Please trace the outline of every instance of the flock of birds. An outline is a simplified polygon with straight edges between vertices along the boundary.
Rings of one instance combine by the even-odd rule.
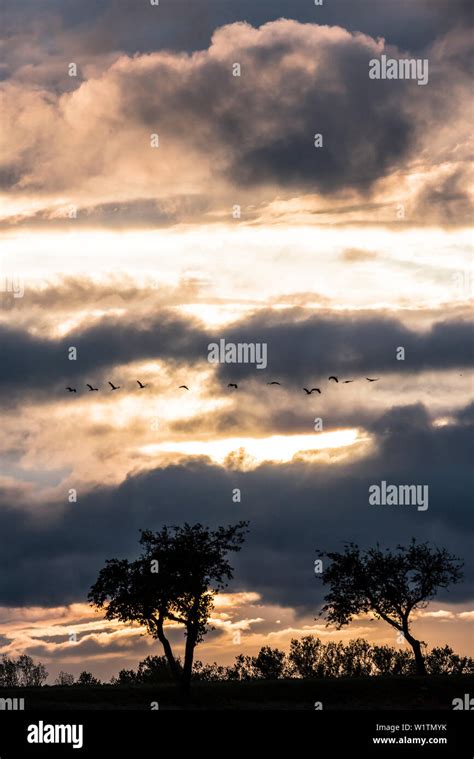
[[[307,395],[311,395],[313,392],[317,392],[318,394],[322,394],[321,388],[316,387],[310,388],[303,387],[302,389]],[[86,385],[90,392],[98,392],[100,387],[95,387],[87,382]],[[136,380],[139,391],[146,388],[150,385],[142,383],[140,380]],[[108,381],[111,391],[115,391],[121,389],[121,386],[116,386],[110,381]],[[339,378],[332,374],[328,379],[328,381],[332,381],[339,384]],[[77,393],[77,388],[68,386],[64,389],[71,393]],[[266,382],[267,385],[271,386],[275,385],[280,386],[283,384],[277,381],[276,381]],[[235,383],[228,383],[227,387],[237,390],[239,385]],[[356,380],[351,379],[347,380],[341,380],[341,384],[348,384],[353,382]],[[379,378],[372,378],[366,377],[365,379],[369,382],[375,382],[379,380]],[[191,389],[186,385],[182,385],[177,388],[188,391]]]

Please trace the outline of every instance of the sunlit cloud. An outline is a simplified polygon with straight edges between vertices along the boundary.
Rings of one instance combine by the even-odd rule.
[[[243,468],[255,467],[266,461],[280,462],[291,461],[296,454],[309,451],[322,450],[329,448],[343,448],[353,445],[359,438],[359,430],[339,430],[334,432],[322,433],[315,435],[277,435],[264,438],[236,438],[206,441],[168,442],[161,444],[144,446],[141,450],[143,454],[152,456],[164,451],[180,453],[190,456],[209,456],[212,460],[222,464],[234,452],[243,452]]]
[[[250,534],[236,560],[234,584],[216,597],[211,630],[197,656],[206,661],[232,662],[237,653],[255,654],[262,644],[288,649],[292,638],[312,634],[328,641],[363,637],[372,642],[401,645],[389,625],[361,614],[339,632],[317,617],[323,596],[312,566],[313,551],[354,539],[367,545],[408,540],[412,535],[462,550],[467,577],[456,595],[441,598],[413,616],[419,639],[468,653],[473,612],[469,571],[469,446],[473,417],[469,322],[473,304],[471,153],[469,31],[459,8],[426,12],[426,2],[409,3],[411,23],[400,23],[400,14],[381,2],[374,21],[352,4],[325,4],[326,21],[317,25],[309,4],[301,19],[268,17],[260,3],[220,3],[219,23],[191,2],[184,34],[172,2],[154,27],[146,4],[134,10],[134,25],[124,10],[85,2],[74,18],[62,4],[40,19],[32,6],[8,1],[0,93],[3,123],[0,151],[0,334],[7,359],[1,362],[0,516],[5,538],[0,576],[0,654],[28,653],[46,662],[53,678],[59,669],[92,669],[104,678],[162,649],[140,626],[107,621],[86,603],[87,586],[108,557],[137,555],[139,530],[185,521],[220,524],[248,518]],[[367,482],[390,477],[430,482],[430,511],[416,515],[367,507]],[[367,65],[371,56],[405,54],[413,41],[430,61],[430,87],[418,88],[414,82],[368,82]],[[208,363],[208,343],[242,335],[269,343],[269,368]],[[166,627],[182,655],[183,629],[174,622]],[[79,76],[69,77],[64,61],[74,49]],[[242,488],[242,502],[230,500],[235,484]],[[241,61],[242,77],[232,77],[233,61]],[[320,151],[313,142],[316,128],[325,139]],[[320,386],[321,394],[305,395],[303,387]],[[77,348],[76,361],[68,361],[69,347]],[[159,150],[152,147],[151,136],[159,133]]]

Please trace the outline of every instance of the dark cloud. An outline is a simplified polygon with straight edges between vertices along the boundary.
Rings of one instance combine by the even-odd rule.
[[[67,382],[76,382],[88,376],[90,381],[102,375],[105,368],[144,358],[164,358],[170,361],[176,360],[190,362],[206,356],[207,337],[189,320],[180,319],[167,312],[161,312],[159,319],[138,326],[134,323],[110,319],[105,319],[96,326],[80,330],[76,333],[60,340],[50,340],[34,336],[29,333],[4,326],[0,328],[2,348],[2,363],[0,367],[0,385],[14,393],[22,386],[30,393],[45,394]],[[69,361],[69,347],[77,348],[78,361]]]
[[[127,143],[144,144],[134,160],[150,165],[150,152],[143,131],[154,132],[158,124],[164,152],[175,144],[193,160],[203,160],[211,151],[215,177],[247,187],[270,184],[302,185],[308,188],[334,192],[344,187],[365,191],[407,156],[414,144],[417,125],[408,106],[415,96],[419,107],[432,96],[427,88],[420,88],[413,82],[368,79],[369,60],[383,51],[370,37],[349,34],[343,30],[281,20],[257,29],[243,23],[216,30],[210,49],[198,57],[182,59],[165,55],[127,59],[108,69],[96,85],[86,81],[76,97],[65,96],[64,104],[45,93],[23,94],[49,120],[33,144],[23,142],[20,160],[23,166],[17,189],[57,190],[79,186],[84,175],[108,175],[117,169]],[[88,102],[108,96],[110,103],[99,129],[83,132],[83,120],[94,120]],[[8,120],[15,134],[17,98],[11,94]],[[116,133],[119,122],[122,126],[118,137],[126,142],[121,150],[117,141],[106,152],[111,130]],[[74,176],[67,170],[72,145],[77,153]],[[237,60],[242,68],[242,77],[232,77],[232,65]],[[315,133],[322,133],[325,146],[316,148],[313,143]],[[51,152],[52,135],[48,129],[55,133],[55,153]],[[64,110],[73,109],[74,116],[64,118]],[[37,173],[40,161],[47,173]],[[19,164],[13,176],[18,177]]]
[[[3,498],[1,509],[3,548],[0,557],[0,602],[5,605],[56,605],[82,600],[107,558],[137,555],[139,528],[159,529],[162,525],[201,521],[215,526],[250,519],[250,532],[242,552],[232,560],[236,570],[232,590],[251,590],[262,593],[265,601],[316,611],[322,593],[313,573],[315,549],[341,549],[344,541],[352,540],[366,546],[405,543],[413,536],[445,546],[466,560],[466,581],[450,593],[440,593],[440,599],[463,601],[473,598],[471,493],[474,482],[469,453],[472,449],[474,427],[467,414],[462,423],[432,428],[425,408],[419,406],[393,408],[371,426],[377,441],[372,453],[363,459],[330,466],[313,464],[264,465],[251,472],[228,471],[202,459],[129,477],[118,487],[100,487],[79,497],[76,504],[56,504],[47,519],[11,506]],[[429,510],[420,512],[413,506],[371,506],[368,502],[368,487],[381,482],[429,485]],[[232,488],[241,488],[242,503],[233,503]]]
[[[470,425],[474,424],[474,401],[462,409],[456,412],[455,418],[458,424],[463,425]]]
[[[362,22],[363,34],[352,30],[350,5],[344,5],[340,26],[317,25],[333,3],[318,9],[306,0],[302,21],[309,15],[313,24],[285,18],[284,4],[268,4],[270,24],[238,2],[238,21],[230,14],[218,25],[223,15],[213,3],[182,6],[184,17],[166,6],[108,4],[103,15],[93,12],[89,21],[84,8],[62,41],[66,58],[55,52],[51,66],[41,60],[41,43],[36,40],[34,73],[19,64],[22,75],[3,88],[9,151],[0,168],[0,181],[14,193],[34,192],[44,197],[45,207],[28,222],[41,226],[60,197],[87,197],[90,208],[81,210],[77,224],[119,226],[165,226],[181,221],[197,221],[222,212],[231,194],[247,207],[252,205],[251,194],[258,192],[260,204],[299,192],[327,194],[344,201],[354,191],[369,209],[379,180],[396,172],[406,173],[422,151],[432,166],[461,160],[466,140],[458,104],[467,94],[467,32],[455,26],[430,47],[430,86],[420,87],[415,81],[369,80],[369,60],[382,54],[404,58],[406,47],[394,45],[382,28],[403,15],[400,4],[382,14],[380,38],[363,24],[371,19],[369,0],[352,18]],[[113,39],[117,54],[107,52],[107,37],[116,22],[130,35],[130,17],[146,19],[146,31],[153,29],[151,18],[160,20],[162,33],[168,16],[172,32],[179,29],[187,11],[211,24],[213,34],[200,51],[191,56],[171,44],[172,52],[165,52],[157,39],[150,51],[137,45],[121,46],[120,34]],[[469,209],[464,179],[439,191],[430,185],[414,209],[439,220],[450,225],[464,223]],[[50,82],[51,67],[65,78],[66,62],[86,38],[90,45],[96,34],[100,60],[78,60],[82,73],[74,92]],[[445,141],[433,156],[426,146],[438,123],[442,130],[448,113],[453,123],[449,146]],[[418,2],[415,15],[422,21],[440,16]],[[128,203],[123,201],[125,176],[136,174]],[[160,148],[151,158],[150,136],[159,130]],[[411,16],[410,3],[403,3],[404,25]],[[33,121],[27,130],[21,115],[30,111]],[[119,203],[111,200],[111,187],[120,188]],[[234,62],[241,64],[241,77],[231,75]],[[323,135],[323,147],[314,147],[314,134]],[[45,68],[44,82],[30,80]],[[12,223],[26,224],[28,220],[19,216]],[[62,23],[68,25],[68,12],[63,12]],[[439,199],[429,206],[432,193]],[[245,219],[256,218],[252,210]]]
[[[178,71],[164,58],[141,72],[130,68],[121,77],[121,109],[151,130],[159,123],[165,139],[185,140],[203,155],[212,147],[220,173],[230,181],[246,187],[269,184],[297,186],[334,192],[345,186],[364,191],[407,155],[413,144],[416,128],[412,115],[405,109],[405,101],[411,98],[405,82],[368,80],[369,60],[380,52],[369,38],[313,26],[304,26],[288,21],[280,21],[256,31],[246,25],[227,27],[216,32],[213,41],[216,51],[198,61],[185,72]],[[237,60],[243,70],[240,78],[231,77],[232,65]],[[314,133],[323,134],[324,147],[314,148]],[[426,97],[423,93],[417,93],[418,99]]]
[[[384,36],[390,43],[419,50],[448,28],[473,21],[470,0],[398,0],[392,3],[379,0],[347,0],[327,1],[320,7],[315,7],[313,1],[303,0],[205,0],[161,0],[159,7],[152,7],[149,1],[141,2],[134,0],[108,0],[98,3],[93,0],[44,0],[41,5],[41,17],[44,21],[41,37],[44,45],[48,44],[47,32],[53,22],[60,30],[82,40],[81,50],[90,52],[121,49],[132,53],[163,48],[173,50],[181,49],[190,51],[207,47],[215,27],[244,20],[256,26],[283,17],[303,22],[342,26],[353,31],[362,31],[373,36]],[[20,4],[15,0],[3,0],[2,9],[5,27],[11,32],[29,29],[37,33],[40,19],[36,0],[25,0]]]
[[[473,362],[473,332],[470,322],[461,320],[436,322],[430,329],[424,332],[412,330],[392,318],[358,314],[326,317],[314,317],[291,320],[287,314],[281,315],[269,312],[257,314],[254,318],[225,331],[225,339],[229,342],[262,342],[268,344],[268,369],[258,371],[250,364],[223,364],[219,366],[222,377],[241,377],[258,374],[265,376],[269,374],[301,382],[310,376],[316,379],[332,373],[341,373],[348,376],[354,373],[364,376],[370,372],[416,372],[431,369],[440,370],[460,366],[470,366]],[[405,362],[396,360],[397,347],[405,347]]]
[[[207,360],[209,344],[223,339],[233,343],[266,343],[268,347],[268,367],[259,371],[254,364],[216,364],[221,379],[252,377],[267,382],[269,375],[300,384],[312,376],[313,381],[331,374],[369,376],[374,373],[404,372],[409,373],[472,366],[474,357],[472,326],[468,320],[437,321],[426,331],[413,330],[394,319],[358,313],[340,316],[306,316],[303,310],[295,309],[284,312],[264,311],[227,328],[212,332],[195,321],[178,317],[169,310],[164,310],[153,318],[146,319],[139,325],[132,321],[108,318],[59,340],[48,340],[11,327],[0,326],[0,341],[2,345],[2,362],[0,366],[0,385],[8,395],[10,403],[16,393],[45,396],[61,389],[65,382],[83,382],[86,377],[94,382],[110,369],[140,359],[159,359],[185,365]],[[77,347],[78,361],[68,361],[68,348]],[[405,361],[396,360],[397,347],[405,348]]]

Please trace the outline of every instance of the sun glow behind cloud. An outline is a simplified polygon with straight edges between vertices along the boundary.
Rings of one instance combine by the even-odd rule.
[[[464,65],[469,29],[445,33],[446,15],[435,44],[425,49],[436,76],[426,89],[389,82],[369,89],[357,64],[385,48],[383,38],[345,31],[346,6],[336,27],[283,21],[209,29],[209,38],[188,50],[136,52],[144,48],[139,24],[126,26],[133,39],[124,51],[116,50],[125,18],[106,10],[107,35],[85,8],[73,37],[59,35],[56,54],[49,48],[63,22],[53,22],[44,39],[34,14],[25,13],[5,51],[5,133],[1,153],[0,229],[1,327],[7,331],[1,453],[2,523],[9,549],[3,552],[4,602],[45,603],[45,608],[0,609],[4,641],[0,652],[27,652],[63,667],[103,669],[107,676],[157,650],[135,629],[107,622],[84,605],[48,609],[66,599],[85,599],[87,570],[93,575],[109,556],[135,555],[138,526],[158,529],[164,522],[213,519],[221,510],[221,484],[236,479],[256,484],[260,496],[244,504],[253,535],[242,551],[248,575],[235,571],[240,593],[219,595],[213,617],[220,636],[208,637],[199,657],[221,661],[268,643],[287,649],[292,635],[356,636],[395,645],[391,627],[377,622],[340,632],[313,623],[318,600],[312,569],[313,531],[327,548],[341,540],[341,523],[347,537],[386,544],[415,534],[453,543],[469,559],[468,532],[457,508],[470,512],[465,439],[471,420],[472,379],[459,357],[472,289],[472,234],[469,230],[469,160],[468,73]],[[403,483],[406,470],[434,484],[439,501],[412,529],[411,514],[368,510],[364,480],[387,467]],[[269,374],[228,372],[208,364],[206,342],[250,329],[260,341],[269,333]],[[467,651],[472,604],[451,612],[444,599],[441,607],[416,618],[420,637]],[[324,131],[327,180],[312,145],[315,101]],[[63,59],[72,42],[82,60],[78,82],[67,77]],[[79,347],[79,359],[65,376],[65,344]],[[14,299],[2,277],[23,281],[24,297]],[[323,385],[331,373],[354,378],[354,385]],[[92,41],[111,39],[114,50],[94,56]],[[456,485],[456,504],[440,474],[440,461]],[[275,520],[275,492],[293,505]],[[233,60],[244,60],[242,80],[228,77]],[[306,382],[322,385],[322,397],[302,395]],[[149,130],[160,129],[160,151],[150,150]],[[365,383],[366,357],[380,383]],[[407,343],[407,361],[397,362],[394,348]],[[317,488],[326,507],[314,510],[311,493]],[[325,432],[312,432],[315,414],[323,416]],[[243,630],[242,649],[231,642],[235,629]],[[78,489],[78,504],[66,502],[69,488]],[[278,389],[263,386],[273,375],[282,382]],[[79,645],[70,646],[69,630],[78,630]],[[307,319],[316,332],[293,328]],[[394,46],[393,29],[379,29]],[[240,203],[241,217],[233,219],[233,203]],[[433,357],[438,345],[447,365]],[[120,22],[120,35],[110,31],[115,19]],[[321,358],[336,362],[323,372]],[[162,25],[152,44],[161,47]],[[359,340],[350,338],[360,319]],[[340,512],[329,503],[351,505]],[[293,574],[304,556],[302,575]],[[109,378],[122,388],[112,393]],[[310,597],[311,613],[301,610]],[[89,393],[86,381],[101,389]]]
[[[237,462],[242,451],[242,461],[245,467],[257,466],[264,462],[276,462],[280,463],[291,461],[298,453],[350,447],[361,440],[361,432],[356,429],[343,429],[330,432],[315,433],[311,435],[275,435],[259,438],[241,437],[206,440],[199,440],[179,442],[167,442],[143,446],[139,449],[141,454],[149,456],[154,456],[164,453],[177,453],[189,456],[207,456],[217,463],[223,464],[230,455],[236,453],[235,460]]]
[[[27,273],[25,288],[41,285],[47,278],[57,275],[60,260],[63,275],[107,277],[111,270],[130,276],[137,282],[151,277],[163,286],[178,286],[184,279],[197,278],[208,301],[226,302],[226,318],[201,306],[195,314],[214,323],[240,317],[246,304],[261,303],[268,299],[309,290],[331,300],[333,306],[355,307],[405,304],[411,302],[437,305],[442,302],[464,300],[467,293],[459,291],[458,273],[469,271],[471,263],[471,235],[467,229],[446,230],[426,228],[422,230],[400,228],[395,235],[391,230],[374,227],[328,227],[276,225],[267,227],[217,225],[183,226],[170,230],[136,231],[80,231],[35,234],[22,233],[3,236],[0,266],[4,277]],[[344,259],[344,251],[355,248],[376,253],[371,260],[350,262]],[[428,249],[436,253],[437,269],[427,268],[423,253]]]

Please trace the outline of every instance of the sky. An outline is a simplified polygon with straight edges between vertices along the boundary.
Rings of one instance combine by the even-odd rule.
[[[216,601],[212,630],[197,651],[197,659],[230,663],[238,652],[255,654],[262,644],[287,649],[291,638],[311,633],[330,641],[358,637],[402,647],[391,627],[361,615],[339,632],[318,617],[325,591],[313,572],[316,550],[342,550],[346,541],[392,548],[415,537],[446,548],[464,560],[464,581],[440,595],[414,618],[414,632],[431,646],[448,644],[460,653],[473,655],[472,442],[474,427],[472,313],[472,189],[470,178],[472,107],[471,13],[465,0],[325,1],[320,7],[307,0],[163,0],[156,6],[144,0],[24,0],[2,0],[0,52],[0,349],[0,506],[3,542],[0,557],[0,654],[27,653],[46,664],[52,682],[60,669],[77,674],[85,668],[106,679],[161,649],[138,627],[109,622],[87,605],[87,593],[107,558],[137,557],[139,530],[197,521],[213,527],[249,520],[249,533],[241,552],[232,558],[234,581]],[[429,507],[369,505],[368,488],[380,482],[429,486]],[[384,55],[395,60],[414,58],[429,62],[429,81],[369,79],[369,61]],[[208,345],[220,342],[266,344],[267,364],[208,362]],[[169,627],[169,635],[180,651],[181,629]]]

